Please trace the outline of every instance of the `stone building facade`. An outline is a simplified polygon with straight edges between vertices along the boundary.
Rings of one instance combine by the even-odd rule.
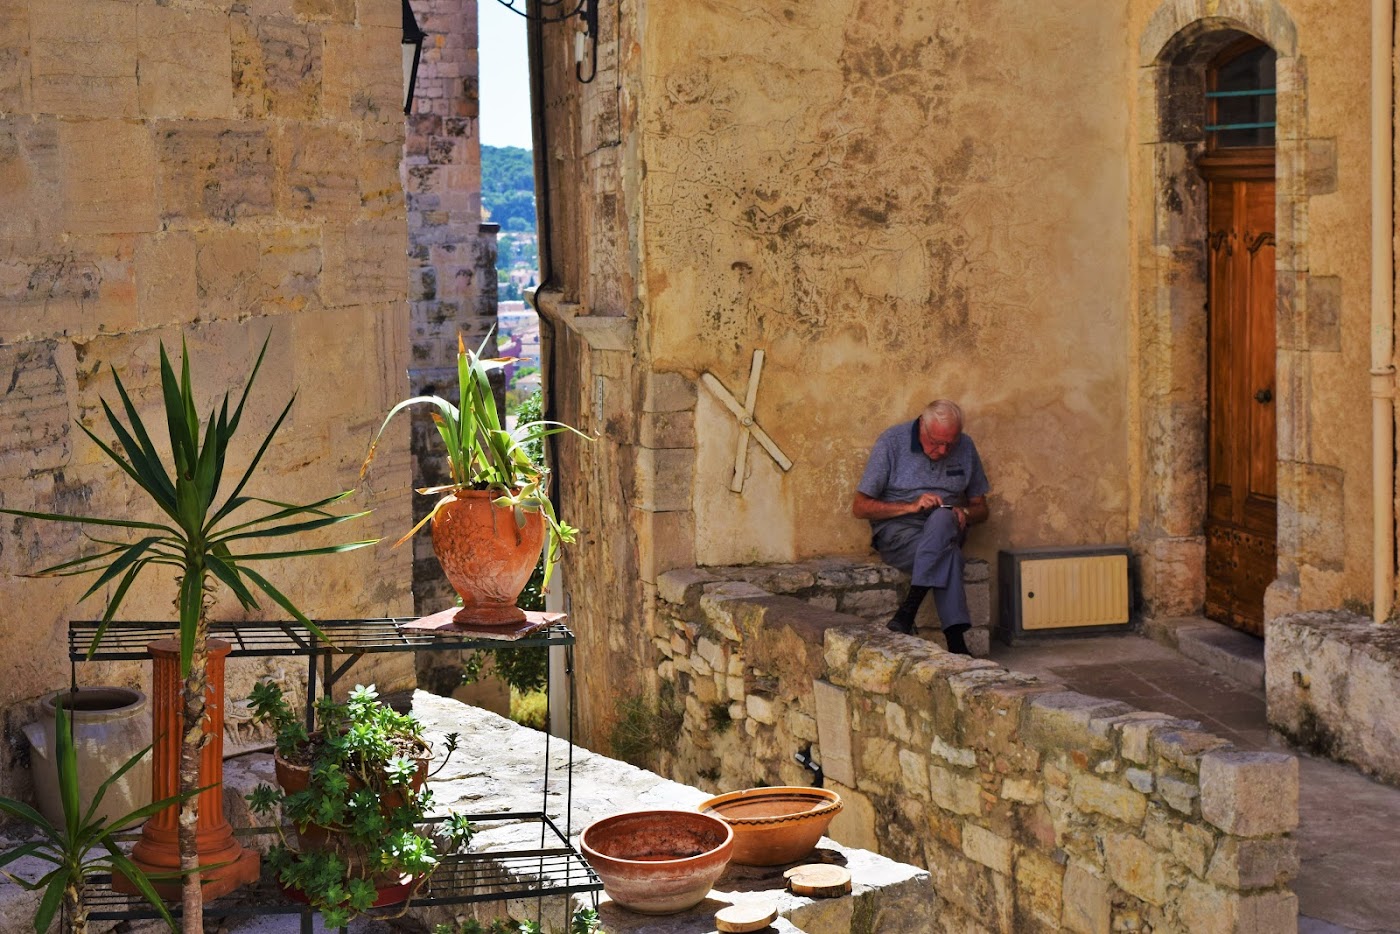
[[[187,340],[202,408],[225,389],[239,390],[266,336],[272,340],[244,421],[244,464],[293,392],[298,396],[250,494],[303,503],[354,487],[369,439],[390,404],[405,396],[409,333],[404,195],[398,172],[405,140],[400,62],[401,6],[394,0],[299,0],[232,4],[199,0],[20,0],[0,4],[0,377],[8,388],[0,398],[0,500],[10,508],[147,517],[149,509],[74,422],[108,436],[98,399],[112,397],[114,367],[145,414],[159,411],[158,343],[175,352]],[[27,780],[19,728],[38,694],[69,685],[65,625],[101,615],[100,596],[77,605],[84,581],[18,577],[93,545],[73,526],[7,519],[0,554],[5,660],[0,666],[5,743],[0,793],[22,793]],[[408,554],[381,547],[274,567],[268,575],[312,618],[381,617],[412,612]],[[353,539],[396,535],[410,524],[407,426],[392,435],[352,504],[375,509],[349,533]],[[174,587],[153,577],[122,608],[127,619],[170,620]],[[230,665],[230,694],[238,698],[258,674],[295,679],[305,668],[277,659]],[[411,660],[385,655],[386,664],[360,666],[351,674],[387,689],[413,684]],[[81,683],[140,683],[150,666],[134,663],[79,665]],[[212,615],[222,621],[242,618],[237,602],[221,593]]]
[[[619,699],[642,691],[636,650],[657,610],[657,579],[670,568],[780,562],[868,552],[868,528],[850,515],[851,495],[875,435],[939,395],[961,400],[990,477],[992,521],[973,531],[967,550],[986,560],[1008,547],[1125,544],[1131,548],[1143,616],[1200,614],[1207,594],[1208,425],[1206,186],[1195,167],[1207,137],[1205,69],[1235,43],[1263,42],[1276,57],[1275,226],[1272,239],[1276,337],[1266,386],[1278,436],[1263,464],[1277,480],[1277,552],[1260,597],[1265,617],[1374,602],[1371,405],[1369,16],[1311,0],[1139,0],[1117,5],[956,5],[867,0],[775,5],[747,16],[727,4],[623,3],[603,6],[596,81],[576,81],[571,26],[539,31],[547,282],[537,298],[553,325],[558,416],[598,436],[593,443],[562,441],[562,513],[586,534],[567,560],[567,594],[590,676],[583,718],[591,744],[604,742]],[[724,395],[745,403],[792,469],[759,445]]]

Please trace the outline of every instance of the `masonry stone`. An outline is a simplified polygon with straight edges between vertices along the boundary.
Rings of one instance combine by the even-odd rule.
[[[981,813],[982,805],[979,783],[950,770],[937,765],[929,765],[929,786],[931,799],[940,808],[960,815],[975,815]]]
[[[1286,885],[1298,874],[1300,864],[1296,840],[1288,838],[1243,839],[1227,835],[1221,842],[1211,859],[1207,879],[1217,884],[1237,889],[1273,888]]]
[[[1201,813],[1204,819],[1228,833],[1249,838],[1291,832],[1297,825],[1298,785],[1298,765],[1296,757],[1286,754],[1263,752],[1211,752],[1201,758]]]
[[[999,873],[1006,875],[1011,873],[1014,848],[1012,840],[992,832],[972,823],[964,825],[962,836],[962,846],[964,854],[975,861]]]
[[[1076,806],[1103,814],[1132,827],[1139,826],[1146,814],[1147,799],[1142,793],[1116,783],[1099,779],[1086,775],[1076,775],[1071,778],[1071,795]]]
[[[1159,854],[1139,838],[1122,834],[1107,834],[1103,840],[1106,865],[1110,877],[1114,883],[1125,891],[1153,905],[1160,906],[1166,901],[1167,887],[1166,867]]]
[[[1109,882],[1072,863],[1066,869],[1063,882],[1063,896],[1062,921],[1065,929],[1076,934],[1107,934],[1110,930],[1112,903]]]
[[[926,800],[929,796],[927,764],[925,759],[907,749],[898,749],[898,757],[902,781],[902,789],[905,794]]]

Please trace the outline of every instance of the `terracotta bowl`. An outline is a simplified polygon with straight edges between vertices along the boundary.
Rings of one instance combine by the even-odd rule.
[[[732,792],[709,799],[699,807],[701,813],[721,818],[733,827],[735,835],[733,863],[754,866],[776,866],[801,860],[811,853],[833,819],[843,806],[838,794],[829,790],[809,787],[777,786]]]
[[[714,817],[689,811],[654,810],[623,813],[600,819],[583,830],[580,843],[586,859],[602,881],[609,897],[622,907],[638,913],[654,915],[673,914],[692,908],[704,899],[729,863],[736,835],[728,824]]]

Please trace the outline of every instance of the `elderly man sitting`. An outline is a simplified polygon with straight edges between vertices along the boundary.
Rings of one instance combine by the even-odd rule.
[[[964,589],[961,544],[968,526],[985,521],[990,513],[986,501],[989,486],[973,440],[962,432],[963,414],[955,402],[940,399],[929,404],[915,422],[898,424],[881,433],[873,449],[853,501],[853,514],[872,523],[872,544],[885,562],[911,574],[912,584],[908,595],[887,625],[890,630],[913,635],[917,610],[931,590],[950,652],[970,654],[963,638],[971,623]]]

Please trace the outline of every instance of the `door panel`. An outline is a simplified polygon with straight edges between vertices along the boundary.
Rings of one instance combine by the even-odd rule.
[[[1209,391],[1208,466],[1209,487],[1206,538],[1207,616],[1262,636],[1264,592],[1276,574],[1277,455],[1275,399],[1275,291],[1274,186],[1271,162],[1249,164],[1234,159],[1229,165],[1203,166],[1208,186]]]

